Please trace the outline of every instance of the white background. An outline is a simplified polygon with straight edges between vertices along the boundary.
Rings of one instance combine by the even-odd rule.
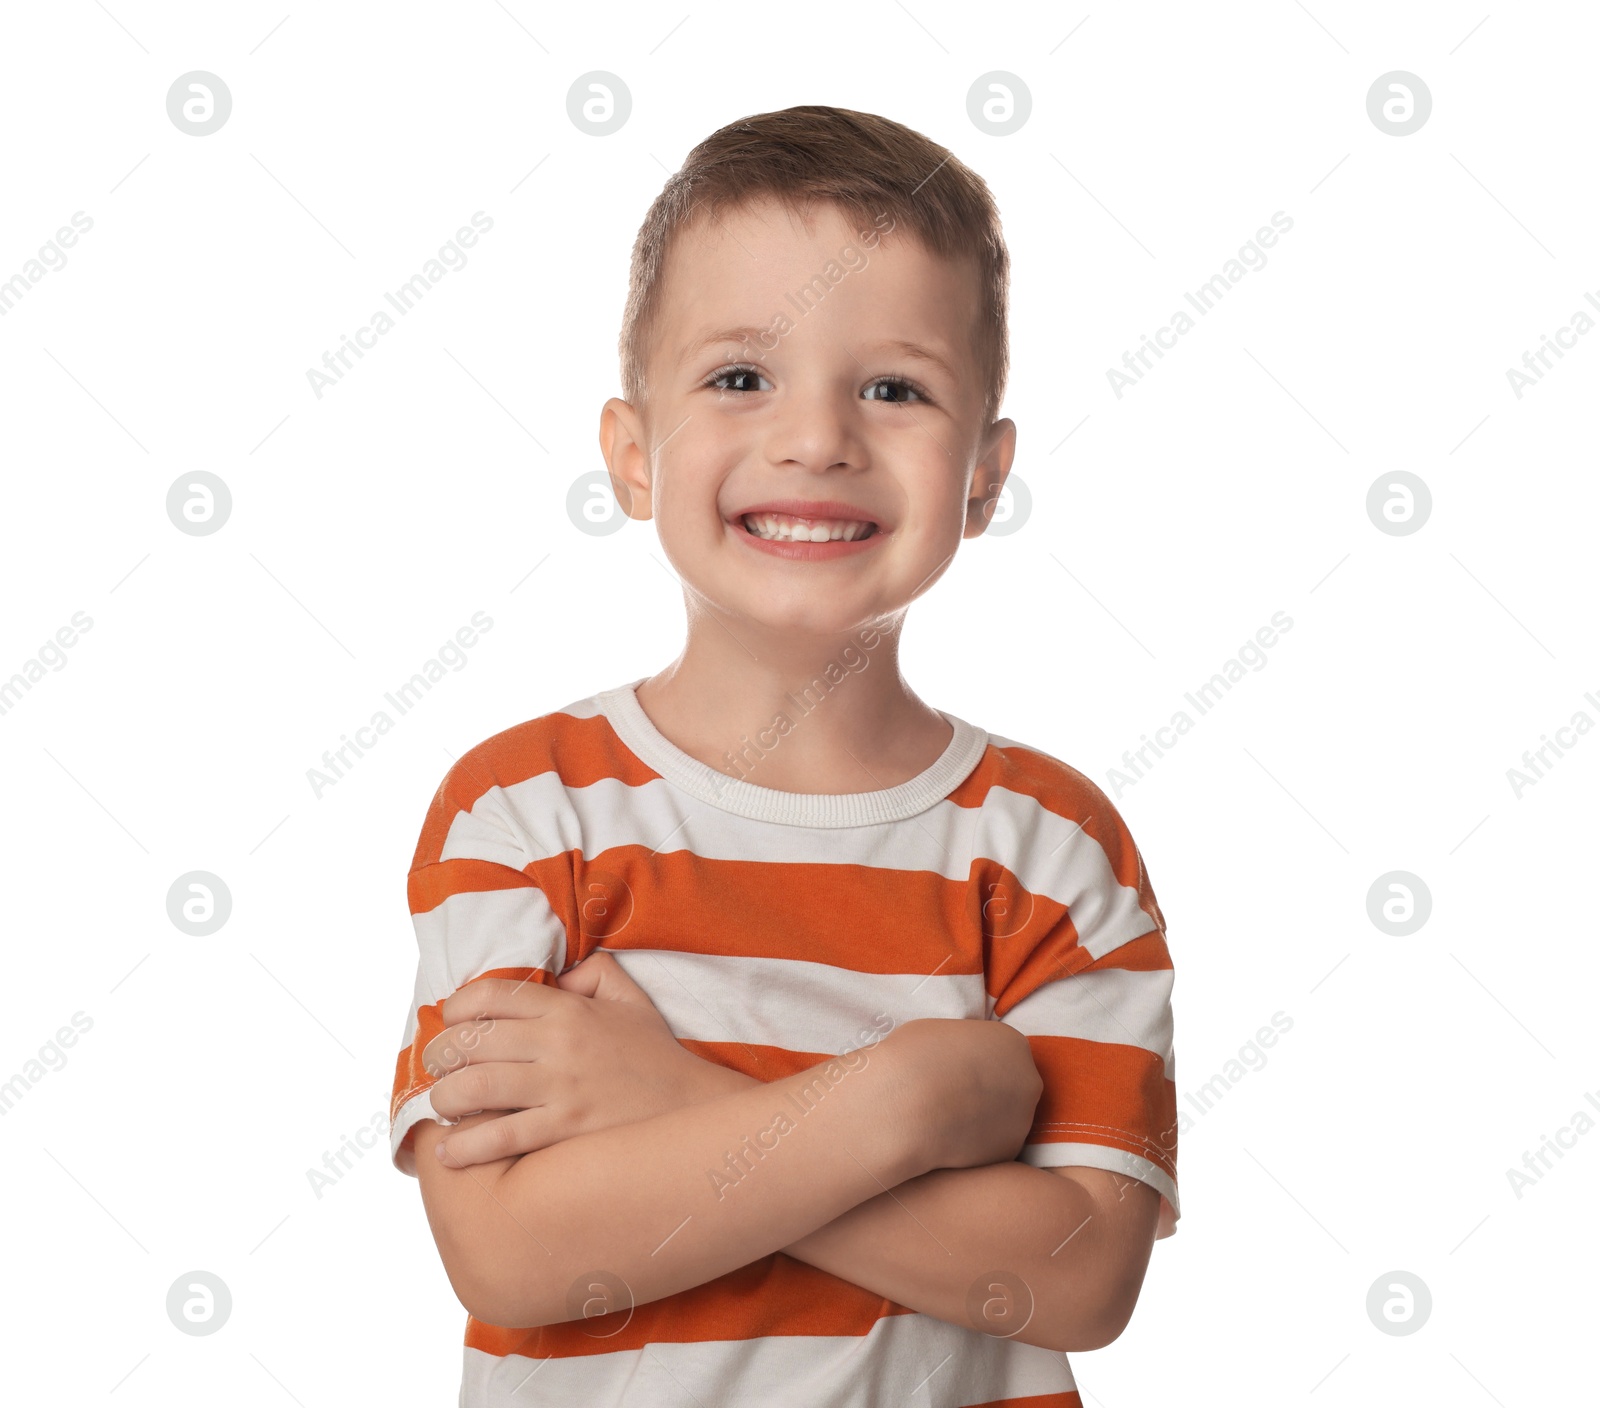
[[[1600,1092],[1593,923],[1580,898],[1593,861],[1593,732],[1518,798],[1506,771],[1600,692],[1592,610],[1597,334],[1517,399],[1505,373],[1600,291],[1594,80],[1600,25],[1590,7],[1293,3],[1079,9],[877,3],[847,9],[333,5],[307,10],[110,3],[8,11],[1,281],[14,276],[81,209],[94,228],[0,320],[5,472],[0,678],[20,669],[79,610],[94,626],[0,721],[10,921],[0,1081],[18,1073],[77,1011],[93,1028],[5,1113],[8,1376],[84,1403],[454,1403],[463,1323],[409,1180],[375,1150],[318,1199],[306,1172],[386,1106],[416,960],[404,882],[426,805],[454,755],[512,724],[663,667],[682,642],[682,607],[649,524],[589,538],[566,517],[568,486],[595,469],[634,232],[666,175],[709,132],[745,114],[813,102],[883,112],[949,147],[992,185],[1014,259],[1012,416],[1033,513],[1016,534],[973,540],[910,617],[903,667],[922,698],[1066,760],[1098,780],[1280,610],[1295,623],[1254,672],[1118,800],[1164,907],[1175,964],[1179,1106],[1280,1011],[1294,1026],[1181,1140],[1179,1232],[1157,1245],[1135,1321],[1114,1347],[1072,1359],[1088,1403],[1535,1404],[1590,1376],[1599,1129],[1517,1196],[1506,1173]],[[319,800],[305,774],[479,610],[495,623],[454,673]],[[1120,400],[1105,374],[1279,210],[1295,223],[1255,271]],[[305,375],[480,209],[495,223],[458,269],[319,400]],[[226,1281],[234,1311],[219,1334],[186,1337],[166,1319],[167,1287],[194,1268]],[[166,916],[168,887],[191,869],[223,877],[234,912],[216,935],[187,937]],[[566,116],[568,86],[594,68],[624,79],[634,113],[615,136],[585,135]],[[214,536],[186,536],[166,516],[168,486],[199,469],[227,482],[233,515]],[[174,79],[201,68],[227,82],[234,111],[212,136],[180,133],[164,107]],[[1366,1316],[1368,1287],[1397,1268],[1428,1284],[1433,1315],[1414,1335],[1382,1335]],[[1395,68],[1420,75],[1434,98],[1426,126],[1396,138],[1368,120],[1367,88]],[[1366,515],[1368,486],[1402,468],[1430,486],[1433,515],[1411,536],[1383,534]],[[1033,93],[1031,120],[1000,138],[968,119],[966,92],[989,69],[1016,73]],[[1369,921],[1368,888],[1392,869],[1420,876],[1433,896],[1428,923],[1397,939]]]

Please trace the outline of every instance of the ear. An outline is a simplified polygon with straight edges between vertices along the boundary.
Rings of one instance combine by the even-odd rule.
[[[1016,441],[1016,426],[1010,419],[1000,419],[992,425],[984,439],[972,477],[963,537],[970,538],[981,535],[989,524],[1014,458]]]
[[[651,467],[647,450],[647,430],[638,412],[627,402],[613,396],[602,407],[599,429],[599,445],[610,475],[611,484],[619,504],[628,517],[642,522],[652,518]]]

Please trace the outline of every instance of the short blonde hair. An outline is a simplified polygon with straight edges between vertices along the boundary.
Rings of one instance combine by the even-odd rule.
[[[947,149],[907,127],[882,116],[829,106],[809,105],[745,117],[714,132],[694,148],[651,205],[634,243],[619,349],[624,400],[641,407],[647,394],[645,367],[661,306],[663,277],[673,239],[698,216],[774,198],[803,219],[816,201],[830,204],[869,225],[887,212],[896,232],[908,232],[935,256],[975,263],[981,300],[975,350],[984,381],[986,424],[997,418],[1010,366],[1007,329],[1009,261],[994,200],[985,182]]]

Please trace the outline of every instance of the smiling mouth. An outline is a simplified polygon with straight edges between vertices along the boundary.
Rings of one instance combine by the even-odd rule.
[[[738,521],[745,531],[766,541],[812,543],[835,541],[857,541],[877,533],[877,525],[869,522],[800,517],[792,515],[763,513],[742,515]]]

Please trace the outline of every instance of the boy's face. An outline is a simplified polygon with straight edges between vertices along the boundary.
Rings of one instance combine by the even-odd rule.
[[[636,520],[655,518],[665,552],[687,588],[722,613],[788,632],[843,634],[865,624],[888,625],[944,572],[962,539],[982,533],[1011,462],[1016,432],[1010,420],[984,424],[984,388],[974,346],[980,307],[975,269],[936,258],[911,236],[867,229],[829,204],[814,205],[808,226],[773,201],[696,221],[673,246],[647,370],[648,404],[641,410],[613,397],[602,412],[601,443],[622,503]],[[787,556],[755,546],[742,521],[743,510],[772,500],[836,500],[879,525],[857,548],[819,557]]]

